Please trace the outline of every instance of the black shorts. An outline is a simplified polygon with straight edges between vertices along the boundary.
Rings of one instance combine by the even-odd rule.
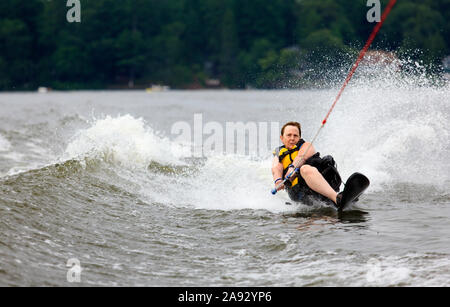
[[[330,155],[321,159],[317,153],[313,156],[304,163],[317,168],[325,179],[336,192],[339,192],[339,188],[342,181],[338,172],[335,166],[335,162]],[[328,202],[333,202],[326,197],[310,189],[307,185],[304,179],[298,173],[298,183],[294,187],[290,187],[288,182],[286,188],[286,189],[291,200],[298,202],[302,202],[309,205],[313,204],[314,200],[318,200]],[[320,165],[321,161],[325,161],[324,165]]]
[[[307,205],[313,205],[314,201],[331,202],[328,198],[310,189],[306,184],[306,183],[303,184],[299,182],[298,184],[293,187],[286,187],[286,190],[290,199],[293,201],[297,202],[301,202]]]

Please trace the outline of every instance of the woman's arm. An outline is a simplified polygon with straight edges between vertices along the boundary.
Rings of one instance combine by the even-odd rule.
[[[283,171],[283,166],[279,161],[279,160],[278,156],[275,156],[272,162],[272,173],[275,186],[276,186],[281,183],[282,183]],[[284,185],[280,185],[277,190],[280,190],[284,188]]]
[[[298,167],[299,168],[303,165],[305,161],[316,153],[316,151],[314,147],[311,143],[307,142],[305,142],[302,146],[297,156],[294,160],[292,164]],[[297,164],[300,160],[303,155],[305,155],[301,163],[298,166]]]
[[[316,153],[314,146],[310,143],[309,142],[305,142],[302,146],[292,164],[292,165],[296,166],[296,168],[299,168],[303,165],[305,161]],[[288,179],[291,181],[296,178],[296,174],[294,174],[295,170],[295,168],[292,168],[291,168],[286,176],[290,178]],[[302,160],[300,163],[300,160],[304,154],[305,155]]]
[[[283,176],[283,166],[279,161],[278,157],[276,155],[273,159],[272,164],[272,171],[273,179],[274,181],[279,178],[282,178]]]

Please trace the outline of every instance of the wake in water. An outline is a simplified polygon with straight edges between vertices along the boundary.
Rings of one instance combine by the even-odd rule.
[[[88,157],[92,159],[99,159],[130,168],[143,167],[147,166],[152,162],[156,162],[162,164],[172,164],[176,165],[183,164],[181,160],[184,156],[188,155],[187,149],[180,145],[174,143],[163,137],[161,137],[146,124],[142,118],[137,119],[129,115],[125,115],[114,118],[108,116],[105,118],[94,122],[91,128],[80,131],[75,135],[69,144],[63,156],[63,159]]]
[[[450,86],[432,86],[424,71],[416,62],[417,71],[409,75],[401,71],[396,61],[389,65],[372,67],[362,65],[337,105],[315,146],[323,155],[330,154],[334,156],[344,181],[352,172],[359,171],[371,178],[369,193],[390,190],[394,185],[411,186],[431,185],[439,191],[445,191],[449,185],[450,164],[446,161],[450,151],[448,126],[450,107],[446,100],[450,91]],[[276,213],[287,209],[283,203],[289,199],[284,192],[274,197],[269,193],[272,186],[270,149],[254,157],[229,153],[211,153],[199,158],[192,157],[194,144],[178,143],[174,138],[152,128],[153,122],[128,114],[112,116],[108,115],[84,124],[89,127],[73,130],[62,154],[58,154],[45,165],[38,159],[27,166],[11,167],[8,172],[5,165],[1,166],[4,174],[11,176],[23,172],[57,164],[65,165],[66,161],[76,161],[83,167],[95,167],[112,172],[137,186],[141,195],[149,201],[174,206],[220,210],[245,209],[265,209]],[[337,92],[335,88],[321,91],[264,92],[264,96],[275,95],[272,103],[262,102],[257,108],[279,110],[278,120],[281,126],[285,121],[293,119],[302,122],[304,138],[308,140],[316,129]],[[16,149],[11,142],[0,134],[0,155],[9,158]],[[65,115],[64,125],[72,118]],[[42,155],[47,155],[48,150],[41,148]],[[239,95],[246,96],[246,92],[239,92]]]
[[[271,209],[276,210],[280,203],[266,196],[267,190],[266,181],[269,177],[267,170],[271,162],[265,159],[256,160],[248,157],[236,155],[218,155],[200,158],[191,158],[191,147],[176,143],[155,133],[142,119],[137,119],[129,115],[113,118],[108,116],[104,119],[98,120],[88,129],[79,131],[69,144],[64,154],[63,160],[75,159],[84,164],[94,161],[100,161],[104,165],[137,184],[141,187],[141,193],[151,202],[165,203],[169,205],[224,210],[249,208],[256,209]],[[249,186],[252,191],[249,197]]]
[[[76,159],[80,161],[99,160],[139,186],[143,195],[153,202],[163,203],[176,206],[225,210],[234,209],[265,209],[276,212],[287,209],[281,205],[288,199],[283,193],[275,198],[269,195],[271,185],[270,168],[271,158],[266,155],[258,158],[231,154],[221,154],[206,156],[202,158],[191,158],[192,147],[176,143],[152,130],[145,120],[126,115],[96,120],[89,129],[79,131],[67,146],[63,160]],[[441,190],[448,186],[450,169],[446,159],[448,155],[449,133],[446,125],[450,109],[444,100],[449,88],[385,88],[364,83],[360,81],[343,96],[342,104],[336,110],[317,146],[332,151],[344,179],[356,170],[367,174],[373,182],[369,192],[376,192],[400,184],[434,185]]]
[[[354,285],[444,285],[448,280],[448,251],[449,157],[448,102],[449,87],[418,85],[411,80],[396,84],[385,82],[385,78],[361,75],[349,85],[315,145],[322,155],[333,154],[344,181],[353,171],[360,171],[371,179],[371,186],[358,203],[359,210],[350,210],[344,219],[338,218],[323,204],[311,207],[301,205],[285,206],[288,196],[283,191],[272,197],[271,147],[255,156],[213,152],[200,157],[192,156],[194,144],[179,143],[175,136],[169,135],[172,119],[188,121],[201,107],[206,121],[224,118],[228,120],[280,122],[295,120],[302,122],[304,138],[309,140],[335,97],[337,89],[290,91],[169,92],[149,95],[142,93],[57,93],[46,96],[18,96],[34,123],[0,120],[0,245],[0,285],[59,285],[66,281],[67,259],[78,258],[83,268],[82,285],[273,285]],[[90,116],[92,104],[81,101],[96,101],[96,108],[107,116]],[[133,101],[124,112],[123,99]],[[394,80],[401,77],[394,72],[390,75]],[[127,115],[113,114],[118,109]],[[0,116],[13,118],[13,113]]]

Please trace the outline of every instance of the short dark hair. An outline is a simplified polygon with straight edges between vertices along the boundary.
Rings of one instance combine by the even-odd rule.
[[[292,122],[289,122],[283,125],[282,129],[281,130],[281,136],[283,136],[285,128],[285,127],[290,126],[294,126],[298,128],[300,137],[301,137],[301,127],[300,123],[291,121]]]

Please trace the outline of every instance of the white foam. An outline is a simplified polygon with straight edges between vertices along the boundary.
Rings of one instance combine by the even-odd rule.
[[[343,286],[394,286],[449,286],[449,260],[447,255],[427,254],[409,254],[398,256],[394,255],[388,256],[379,255],[368,258],[357,254],[345,255],[331,251],[325,255],[321,253],[313,253],[299,254],[287,261],[277,262],[258,272],[245,272],[237,271],[233,272],[238,278],[250,283],[269,280],[276,286]],[[288,244],[292,249],[298,249],[298,244]],[[247,256],[238,254],[234,260],[237,264],[236,258]],[[293,277],[287,281],[285,276]]]
[[[78,132],[69,143],[63,157],[64,160],[79,158],[99,159],[115,165],[120,165],[132,170],[138,168],[139,172],[121,169],[118,174],[140,186],[140,193],[150,201],[170,205],[192,207],[198,209],[225,210],[248,209],[263,209],[275,212],[286,211],[285,202],[289,197],[283,192],[275,196],[271,196],[272,180],[270,170],[272,160],[263,160],[246,156],[230,155],[219,155],[207,157],[204,165],[198,168],[190,165],[190,169],[195,169],[187,175],[178,173],[151,173],[146,169],[153,160],[163,165],[182,166],[187,165],[183,158],[191,156],[191,146],[183,146],[159,135],[146,125],[143,119],[137,119],[129,115],[114,117],[108,116],[104,119],[96,120],[90,128]]]
[[[281,192],[274,196],[271,194],[272,182],[270,171],[271,162],[268,160],[257,161],[245,156],[229,155],[219,155],[209,158],[203,166],[190,176],[178,176],[175,183],[166,185],[160,196],[156,196],[153,191],[151,196],[157,201],[163,203],[172,203],[184,206],[189,206],[198,209],[223,210],[229,210],[252,209],[257,210],[261,209],[270,211],[275,213],[284,212],[292,209],[284,205],[288,198],[286,192]]]
[[[180,158],[188,154],[188,149],[180,145],[171,142],[166,138],[158,136],[152,129],[147,126],[142,118],[137,119],[128,114],[123,116],[114,117],[108,116],[103,119],[96,120],[90,128],[78,132],[68,145],[63,156],[64,160],[75,158],[86,158],[101,159],[105,161],[130,167],[147,167],[152,160],[164,164],[183,164]]]
[[[387,257],[387,258],[380,260],[376,258],[370,258],[365,267],[367,271],[365,275],[366,281],[369,285],[380,286],[393,286],[410,281],[412,272],[410,268],[403,264],[395,257]]]
[[[440,183],[450,180],[450,166],[446,161],[449,154],[450,132],[448,126],[450,106],[446,101],[450,93],[450,85],[439,88],[429,87],[414,87],[407,84],[398,86],[377,79],[365,82],[359,81],[349,86],[331,117],[317,144],[324,149],[332,151],[344,179],[355,171],[361,171],[372,179],[371,189],[379,187],[384,183],[396,182],[429,183]]]
[[[10,142],[0,134],[0,152],[6,152],[10,150],[11,148],[12,147]]]

